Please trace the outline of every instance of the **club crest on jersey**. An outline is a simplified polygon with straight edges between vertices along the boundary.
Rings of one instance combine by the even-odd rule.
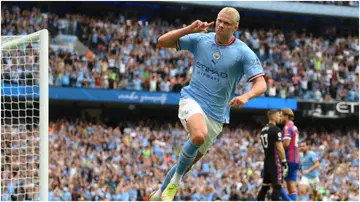
[[[221,55],[219,51],[217,51],[213,53],[213,58],[216,60],[220,59]]]

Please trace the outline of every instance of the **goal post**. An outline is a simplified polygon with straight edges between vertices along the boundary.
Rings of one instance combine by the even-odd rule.
[[[49,113],[48,72],[49,64],[48,60],[49,38],[48,30],[45,29],[28,35],[16,36],[1,36],[1,67],[0,72],[1,84],[1,154],[1,180],[0,189],[1,200],[9,196],[11,200],[35,200],[48,201],[49,162],[48,135]],[[8,188],[9,184],[16,188]]]

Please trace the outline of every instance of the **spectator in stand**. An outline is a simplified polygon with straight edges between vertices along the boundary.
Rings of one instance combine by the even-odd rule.
[[[148,200],[150,192],[159,188],[157,179],[165,178],[165,174],[172,162],[177,160],[178,156],[171,151],[173,147],[178,153],[182,142],[186,140],[186,131],[177,123],[165,123],[161,124],[154,120],[136,122],[122,123],[117,127],[112,127],[99,123],[91,123],[78,120],[74,122],[63,120],[58,120],[49,124],[49,200]],[[254,200],[261,185],[262,147],[258,137],[260,129],[240,125],[235,129],[225,128],[222,137],[215,144],[211,152],[215,153],[210,160],[206,156],[184,180],[185,186],[175,200]],[[313,129],[304,129],[302,137],[321,159],[320,163],[321,167],[320,191],[327,200],[359,200],[359,163],[358,159],[359,139],[358,129],[343,132],[337,131],[323,131],[317,132]],[[37,189],[35,194],[28,190],[26,194],[20,195],[26,190],[17,189],[15,185],[23,185],[27,187],[36,182],[31,180],[21,173],[10,180],[10,171],[16,169],[26,159],[8,158],[18,154],[37,155],[31,151],[16,150],[20,141],[32,141],[34,145],[38,145],[38,129],[28,130],[20,136],[16,135],[18,131],[26,130],[18,125],[5,125],[1,134],[6,143],[2,149],[1,165],[2,169],[1,175],[2,200],[8,200],[16,198],[29,199],[39,197]],[[38,165],[30,163],[30,158],[26,167],[22,168],[32,175],[38,176],[38,167],[34,167],[35,171],[30,171],[32,167]],[[219,149],[226,146],[227,150]]]
[[[41,13],[40,9],[23,10],[16,6],[11,7],[3,6],[2,11],[2,35],[11,35],[28,34],[45,28],[49,29],[53,44],[58,43],[54,37],[58,34],[74,34],[86,45],[91,49],[92,54],[80,55],[76,52],[57,49],[50,49],[49,84],[58,86],[115,89],[155,91],[178,92],[182,86],[187,85],[190,79],[192,70],[192,55],[188,52],[177,52],[173,50],[155,48],[156,40],[160,34],[175,28],[163,19],[150,22],[142,22],[130,21],[121,15],[117,18],[104,20],[97,17],[67,14],[65,18],[59,18],[55,13]],[[359,53],[359,40],[357,36],[346,36],[336,35],[336,28],[328,30],[328,37],[314,37],[312,33],[304,32],[299,34],[294,31],[285,31],[274,29],[267,30],[259,29],[251,30],[244,28],[234,34],[245,42],[257,53],[263,64],[268,79],[276,83],[272,85],[271,95],[265,94],[267,96],[274,96],[274,91],[278,97],[296,97],[302,99],[324,100],[327,95],[335,100],[358,101]],[[19,82],[15,74],[5,75],[14,68],[18,68],[20,76],[24,76],[23,68],[15,65],[17,61],[4,60],[2,82]],[[336,2],[332,4],[358,6],[358,2]],[[245,79],[240,81],[238,89],[248,90]],[[167,78],[170,78],[170,89],[160,87],[161,83],[167,83]],[[154,79],[149,76],[153,74],[159,75]],[[333,83],[336,83],[336,90],[332,89]]]

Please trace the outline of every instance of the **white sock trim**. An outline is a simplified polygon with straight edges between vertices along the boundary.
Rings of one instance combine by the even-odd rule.
[[[179,186],[181,182],[182,176],[183,175],[181,175],[176,172],[175,173],[171,180],[171,183],[173,183]]]
[[[161,188],[160,188],[155,192],[154,196],[157,198],[161,198],[161,194],[162,194]]]

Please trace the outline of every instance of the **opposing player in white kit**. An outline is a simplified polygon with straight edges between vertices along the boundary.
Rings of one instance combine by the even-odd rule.
[[[215,33],[207,33],[207,29],[215,22],[208,23],[197,20],[187,27],[171,31],[161,36],[158,40],[158,47],[173,48],[177,48],[177,50],[187,50],[193,53],[194,57],[193,70],[191,81],[189,85],[181,90],[178,116],[184,126],[189,134],[189,139],[183,146],[179,162],[171,168],[167,175],[163,185],[158,191],[151,193],[150,200],[160,200],[172,201],[180,186],[180,182],[185,172],[202,157],[213,143],[218,134],[222,131],[223,123],[229,123],[229,118],[230,106],[241,107],[251,99],[263,94],[266,90],[266,83],[263,76],[263,69],[258,58],[252,50],[244,43],[233,36],[233,34],[238,28],[240,16],[237,10],[233,8],[227,7],[221,10],[217,16]],[[234,93],[237,85],[244,74],[248,81],[253,83],[251,90],[240,96],[234,97]]]

